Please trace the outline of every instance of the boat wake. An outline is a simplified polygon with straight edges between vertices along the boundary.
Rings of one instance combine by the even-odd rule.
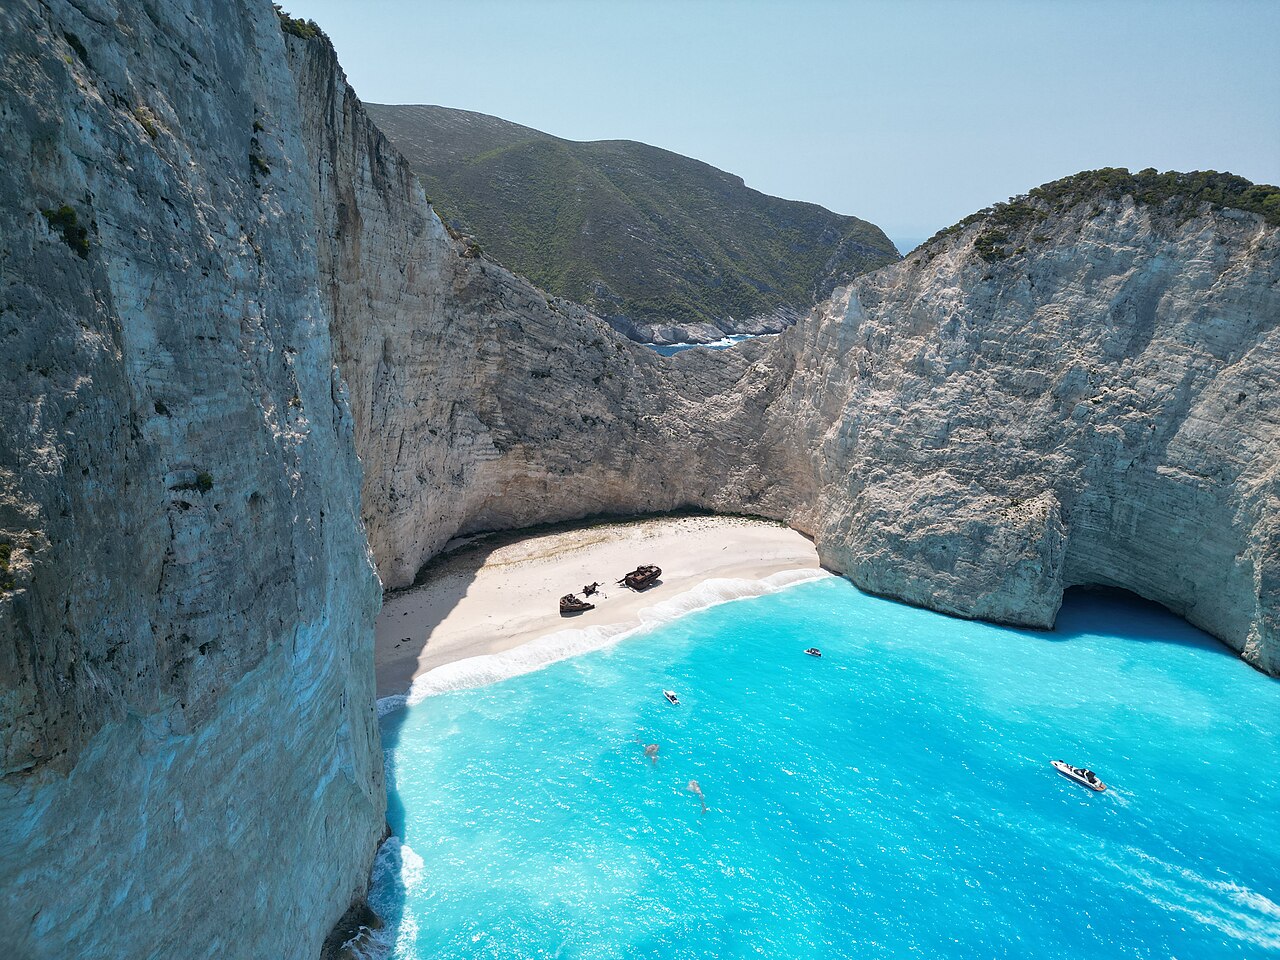
[[[709,579],[691,590],[638,611],[638,621],[557,631],[498,654],[476,656],[440,666],[415,679],[408,693],[378,699],[378,716],[382,716],[432,696],[485,685],[540,669],[558,661],[606,647],[628,637],[656,628],[688,614],[723,603],[774,593],[796,584],[832,577],[824,570],[804,569],[783,571],[761,580],[735,579]]]
[[[1129,889],[1141,894],[1148,902],[1170,912],[1185,915],[1232,938],[1271,950],[1280,949],[1280,906],[1266,896],[1230,880],[1209,878],[1187,868],[1168,863],[1139,849],[1131,847],[1124,849],[1133,859],[1122,862],[1112,861],[1112,865],[1130,878]]]

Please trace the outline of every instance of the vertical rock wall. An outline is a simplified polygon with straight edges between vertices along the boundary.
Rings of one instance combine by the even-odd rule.
[[[746,379],[761,348],[667,360],[628,341],[578,305],[552,298],[448,236],[406,163],[368,119],[326,42],[289,38],[289,56],[295,73],[309,167],[315,172],[318,248],[338,362],[348,385],[364,477],[364,519],[383,584],[402,587],[450,537],[475,530],[506,528],[609,512],[645,512],[689,505],[726,509],[768,509],[784,515],[810,498],[793,487],[783,430],[762,421],[772,394],[783,382],[772,367]],[[685,371],[674,384],[671,369]]]
[[[1255,214],[1226,210],[1170,215],[1125,197],[1046,211],[1046,218],[1009,242],[1018,251],[988,261],[974,249],[982,222],[854,285],[812,317],[781,348],[794,354],[793,396],[828,405],[814,422],[824,471],[816,528],[823,560],[868,589],[948,612],[1019,624],[1052,626],[1064,588],[1079,584],[1117,585],[1159,602],[1222,639],[1263,670],[1280,672],[1280,640],[1275,631],[1277,473],[1280,451],[1280,231]]]
[[[280,27],[269,4],[16,1],[0,8],[0,543],[7,545],[0,595],[0,950],[8,957],[314,957],[330,927],[364,888],[385,805],[375,721],[370,637],[379,591],[360,526],[354,426],[334,360],[317,269],[312,193]]]

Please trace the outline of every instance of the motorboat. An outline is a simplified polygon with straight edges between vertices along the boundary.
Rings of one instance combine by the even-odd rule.
[[[815,647],[810,647],[803,652],[808,655],[814,657],[820,658],[822,655],[821,651]]]
[[[581,613],[595,608],[595,605],[579,599],[576,595],[571,593],[560,598],[559,605],[560,611],[562,615],[568,615]]]
[[[676,693],[670,690],[663,690],[664,697],[673,705],[680,705],[680,702]]]
[[[1100,793],[1105,790],[1106,786],[1091,770],[1075,767],[1060,760],[1052,760],[1052,765],[1061,775],[1087,788]]]

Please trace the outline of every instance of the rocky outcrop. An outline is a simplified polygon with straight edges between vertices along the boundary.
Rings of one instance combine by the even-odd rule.
[[[606,513],[649,512],[694,503],[731,510],[748,502],[784,512],[786,503],[806,499],[779,480],[788,470],[770,468],[785,442],[762,424],[768,398],[757,397],[751,408],[763,435],[746,441],[725,435],[722,420],[744,410],[739,388],[750,362],[739,352],[684,358],[674,368],[692,372],[675,383],[667,359],[625,340],[583,308],[548,296],[450,236],[432,210],[407,165],[375,128],[347,83],[329,44],[289,38],[289,55],[296,74],[309,168],[317,171],[318,246],[337,357],[348,388],[364,475],[363,511],[369,540],[384,586],[403,586],[455,534]]]
[[[985,219],[850,288],[804,325],[783,347],[794,355],[793,398],[842,396],[840,412],[821,436],[826,470],[816,526],[823,559],[868,589],[945,611],[1013,623],[1051,627],[1066,586],[1107,583],[1158,601],[1217,636],[1265,671],[1280,671],[1280,641],[1274,631],[1279,413],[1271,401],[1280,375],[1280,231],[1257,214],[1201,207],[1172,216],[1123,194],[1047,208],[994,255],[982,256]]]
[[[366,286],[336,283],[339,349],[358,410],[379,411],[364,436],[366,520],[384,584],[401,585],[450,535],[588,515],[694,506],[777,516],[814,535],[825,562],[864,588],[950,613],[1024,625],[1052,627],[1065,589],[1082,583],[1120,586],[1160,602],[1219,637],[1260,668],[1278,671],[1273,591],[1277,414],[1269,399],[1277,375],[1278,233],[1263,215],[1182,199],[1172,207],[1136,199],[1122,187],[1067,196],[1063,187],[974,218],[897,264],[858,281],[770,344],[751,343],[720,353],[692,351],[667,359],[620,342],[588,313],[551,299],[483,258],[470,258],[423,212],[412,252],[379,264],[367,235],[347,234],[329,263],[365,261]],[[368,302],[411,304],[404,310],[369,313]],[[374,292],[388,278],[418,294]],[[371,129],[352,140],[384,146]]]
[[[363,892],[385,805],[373,701],[371,626],[380,598],[359,520],[359,476],[350,411],[335,369],[318,272],[311,188],[280,26],[269,4],[14,1],[0,11],[0,542],[7,545],[0,595],[0,940],[7,957],[314,957],[329,928]]]
[[[636,323],[624,316],[610,316],[608,321],[612,327],[630,339],[643,343],[659,345],[711,344],[723,346],[727,338],[769,335],[781,332],[800,318],[802,313],[788,307],[780,307],[770,311],[742,319],[728,318],[717,324],[706,322],[680,322]]]

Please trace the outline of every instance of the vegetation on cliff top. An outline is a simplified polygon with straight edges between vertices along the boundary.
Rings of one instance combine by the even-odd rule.
[[[813,205],[771,197],[748,188],[740,178],[695,160],[631,141],[572,142],[486,115],[438,107],[365,104],[371,117],[412,164],[438,211],[455,228],[476,238],[490,255],[553,294],[580,302],[606,317],[624,317],[639,323],[744,320],[782,307],[803,312],[841,282],[899,259],[889,239],[875,225]]]
[[[1157,207],[1161,213],[1183,219],[1194,216],[1206,202],[1213,210],[1228,208],[1260,214],[1271,225],[1280,225],[1280,187],[1256,184],[1236,175],[1214,171],[1168,172],[1161,173],[1150,167],[1135,174],[1124,168],[1104,168],[1083,172],[1039,186],[1028,193],[983,209],[940,231],[921,246],[926,247],[945,237],[962,232],[974,223],[985,222],[986,228],[975,237],[974,248],[989,263],[1018,251],[1009,249],[1014,233],[1082,203],[1131,197],[1135,203]]]
[[[275,11],[279,19],[282,31],[290,35],[306,40],[322,39],[327,41],[328,37],[315,21],[310,19],[295,18],[283,10],[280,4],[274,4]]]

